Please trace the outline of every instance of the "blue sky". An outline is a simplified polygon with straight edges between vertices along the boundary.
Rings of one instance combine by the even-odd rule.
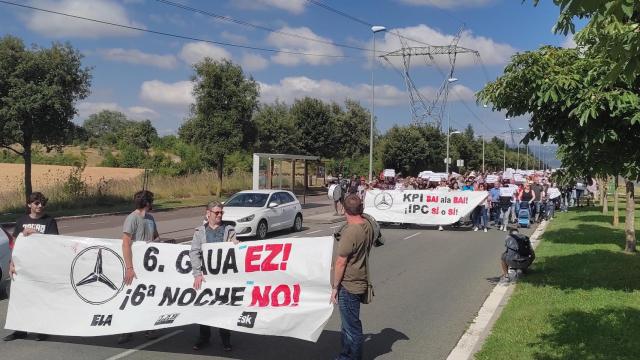
[[[16,35],[26,42],[48,47],[53,41],[68,41],[85,55],[84,63],[93,67],[92,94],[78,104],[79,115],[76,120],[79,124],[89,115],[102,109],[119,110],[136,119],[150,119],[162,135],[174,133],[189,113],[191,65],[204,57],[229,58],[240,65],[261,84],[261,102],[269,103],[277,99],[290,103],[297,97],[310,96],[343,103],[346,97],[360,101],[364,107],[371,107],[371,52],[338,46],[339,44],[368,49],[372,48],[372,33],[369,26],[339,15],[313,3],[320,2],[370,24],[386,26],[388,32],[376,34],[376,50],[398,50],[401,45],[396,33],[433,45],[448,45],[464,23],[460,45],[479,51],[483,68],[473,56],[462,55],[457,58],[454,76],[459,79],[451,88],[447,109],[453,127],[462,128],[471,123],[478,134],[492,136],[508,129],[503,115],[476,105],[472,95],[488,81],[500,75],[510,56],[516,52],[535,49],[544,44],[571,46],[571,40],[551,33],[559,10],[548,0],[537,7],[519,0],[357,0],[348,1],[326,0],[172,0],[178,3],[213,14],[226,16],[300,37],[283,35],[221,20],[153,0],[15,0],[18,3],[110,22],[207,40],[264,48],[343,57],[304,56],[252,50],[168,37],[136,31],[0,4],[1,35]],[[408,97],[402,76],[382,60],[374,67],[378,128],[383,132],[395,124],[407,124],[412,121]],[[423,58],[412,58],[411,76],[426,98],[432,96],[446,78],[439,71],[449,71],[448,57],[439,57],[428,67]],[[527,128],[527,118],[511,120],[512,128]]]

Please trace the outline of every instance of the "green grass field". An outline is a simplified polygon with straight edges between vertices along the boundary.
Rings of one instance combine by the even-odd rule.
[[[503,359],[570,360],[640,359],[640,255],[624,253],[624,216],[621,217],[621,225],[615,228],[611,227],[611,215],[603,215],[600,208],[582,208],[565,213],[560,213],[549,225],[536,252],[537,257],[530,274],[519,280],[511,299],[496,323],[491,334],[476,358],[490,360]],[[636,217],[636,229],[640,221]],[[623,203],[620,212],[624,214]]]

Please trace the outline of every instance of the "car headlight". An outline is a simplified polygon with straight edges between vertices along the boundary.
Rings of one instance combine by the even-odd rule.
[[[245,217],[238,220],[236,221],[239,223],[245,222],[249,222],[253,220],[255,217],[255,215],[252,215]]]

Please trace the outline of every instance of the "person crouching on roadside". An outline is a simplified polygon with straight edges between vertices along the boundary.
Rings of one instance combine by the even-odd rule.
[[[202,269],[204,265],[202,254],[202,245],[207,243],[230,242],[237,244],[236,233],[233,226],[223,224],[222,219],[224,212],[222,203],[214,201],[208,204],[205,213],[206,223],[200,226],[195,230],[191,244],[191,249],[189,253],[192,266],[194,279],[193,288],[199,291],[205,281]],[[204,325],[199,325],[199,336],[192,349],[197,351],[208,345],[210,341],[211,331],[211,327]],[[219,328],[219,333],[224,351],[232,351],[231,338],[231,331],[227,329]]]
[[[45,213],[45,209],[48,199],[40,192],[34,192],[29,195],[27,202],[27,213],[18,219],[11,235],[11,242],[15,245],[16,238],[21,234],[27,236],[36,233],[55,235],[59,235],[57,224],[56,220]],[[23,339],[27,337],[29,333],[22,331],[15,331],[2,339],[5,341],[10,341],[18,339]],[[17,274],[14,263],[11,261],[9,267],[9,273],[12,280]],[[41,341],[46,339],[48,335],[42,334],[36,334],[36,341]]]

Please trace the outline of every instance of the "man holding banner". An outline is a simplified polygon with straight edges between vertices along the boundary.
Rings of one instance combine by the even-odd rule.
[[[155,220],[150,213],[153,207],[154,194],[150,191],[146,190],[140,190],[134,196],[134,203],[136,210],[129,214],[125,220],[123,227],[122,244],[122,252],[126,268],[125,270],[124,283],[129,286],[137,276],[134,270],[133,264],[132,243],[135,241],[151,242],[157,240],[159,236]],[[132,333],[126,333],[119,336],[118,340],[118,344],[126,343],[132,339]],[[157,334],[153,330],[145,332],[145,336],[150,339],[157,339]]]
[[[206,243],[232,242],[237,245],[237,242],[235,229],[230,225],[223,225],[222,220],[224,211],[222,203],[216,201],[208,203],[206,210],[205,215],[207,223],[197,228],[194,233],[189,254],[193,269],[192,271],[194,278],[193,288],[200,291],[204,278],[202,269],[203,267],[202,245]],[[204,325],[199,325],[199,338],[194,345],[192,349],[198,351],[209,343],[211,332],[211,327]],[[231,331],[223,328],[219,328],[219,333],[223,346],[223,351],[231,351],[232,347],[230,339],[231,335]]]
[[[331,297],[332,303],[339,305],[342,322],[342,351],[336,359],[341,360],[354,359],[361,360],[363,349],[363,334],[362,323],[359,317],[360,313],[360,305],[369,288],[369,276],[368,257],[373,241],[373,230],[368,223],[362,216],[363,210],[363,204],[357,196],[350,195],[345,199],[344,206],[347,225],[343,227],[340,236],[334,270],[334,279]]]

